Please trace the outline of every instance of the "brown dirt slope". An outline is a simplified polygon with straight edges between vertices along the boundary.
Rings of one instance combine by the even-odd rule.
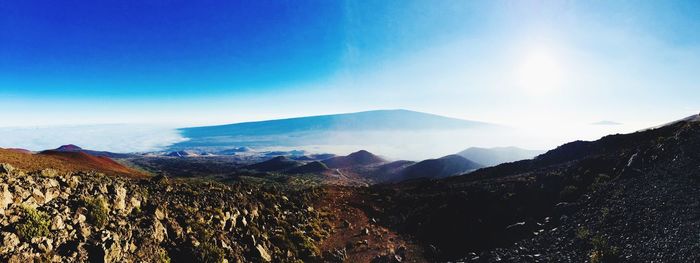
[[[54,169],[60,172],[91,171],[99,172],[111,175],[116,175],[134,177],[146,177],[144,173],[134,170],[123,165],[106,157],[98,157],[80,152],[69,152],[45,151],[38,154],[33,154],[4,149],[0,149],[0,163],[8,163],[18,168],[33,172],[48,168]]]
[[[328,237],[321,242],[319,247],[324,254],[324,261],[329,262],[428,262],[421,248],[408,237],[403,236],[377,222],[378,218],[373,217],[377,212],[367,199],[367,193],[359,188],[338,186],[330,186],[325,189],[325,193],[316,205],[317,208],[329,214],[329,223],[332,228]]]

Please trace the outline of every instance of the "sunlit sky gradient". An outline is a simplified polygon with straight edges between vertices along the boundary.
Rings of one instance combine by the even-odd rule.
[[[601,120],[619,122],[628,130],[651,126],[700,112],[700,1],[262,1],[55,1],[5,0],[0,3],[0,126],[40,126],[115,123],[142,123],[187,126],[379,109],[402,108],[466,119],[529,127],[544,132],[568,132]]]

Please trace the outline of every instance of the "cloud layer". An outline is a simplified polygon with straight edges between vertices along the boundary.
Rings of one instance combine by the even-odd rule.
[[[106,125],[67,126],[41,127],[24,127],[0,128],[0,147],[12,147],[23,148],[36,151],[56,148],[61,145],[74,144],[86,149],[119,152],[136,152],[155,151],[177,142],[185,140],[175,129],[170,127],[143,125],[110,124]]]

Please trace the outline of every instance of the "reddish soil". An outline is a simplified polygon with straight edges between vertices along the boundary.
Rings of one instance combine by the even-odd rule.
[[[330,214],[330,222],[332,229],[330,236],[321,242],[320,248],[323,252],[346,248],[347,258],[344,262],[370,262],[378,256],[383,255],[394,255],[397,251],[406,250],[401,262],[427,262],[423,255],[422,248],[405,237],[378,223],[370,215],[372,209],[364,196],[354,187],[333,186],[326,189],[325,197],[316,204],[317,208]]]
[[[20,148],[5,148],[5,150],[14,151],[14,152],[23,153],[31,154],[32,152],[28,150]]]
[[[55,169],[61,172],[88,171],[93,171],[100,172],[111,175],[116,175],[132,177],[145,177],[146,175],[140,172],[127,167],[107,157],[98,157],[80,152],[69,152],[45,151],[38,154],[33,154],[14,150],[4,149],[0,149],[0,163],[8,163],[18,168],[29,171],[37,171],[46,168],[50,168]]]

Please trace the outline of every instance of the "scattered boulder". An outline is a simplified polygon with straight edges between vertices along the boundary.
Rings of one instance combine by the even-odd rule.
[[[268,252],[263,246],[259,244],[259,245],[256,246],[256,249],[258,253],[258,256],[265,262],[271,262],[272,260],[272,258]]]
[[[0,209],[4,211],[8,206],[9,205],[13,203],[13,195],[8,189],[8,185],[6,184],[1,184],[0,187]]]
[[[119,236],[115,234],[109,233],[107,238],[102,241],[100,246],[101,250],[100,251],[102,255],[102,261],[106,263],[117,262],[121,262],[122,252],[121,254],[122,249],[120,245],[120,241]]]
[[[317,240],[320,235],[312,225],[320,225],[320,214],[309,207],[308,202],[293,202],[286,196],[299,195],[300,200],[313,200],[318,198],[318,192],[285,192],[264,188],[257,184],[227,184],[173,180],[141,180],[83,172],[66,174],[45,169],[41,172],[29,173],[2,165],[3,171],[12,169],[13,177],[0,176],[0,244],[0,262],[31,262],[39,259],[54,262],[171,262],[225,262],[229,260],[236,262],[272,262],[274,258],[286,262],[300,261],[306,254],[295,249],[279,250],[290,240],[270,238],[281,233],[298,233],[294,240]],[[178,258],[170,259],[171,247],[192,248],[191,252],[183,250],[175,252]],[[315,247],[303,247],[305,252]],[[304,246],[316,245],[310,242]],[[308,229],[301,232],[298,228]]]
[[[112,205],[114,209],[120,211],[124,211],[126,208],[126,196],[127,192],[126,189],[120,186],[116,186],[114,190],[115,194],[115,197]]]
[[[10,174],[16,169],[13,166],[7,163],[0,163],[0,173],[3,173]]]
[[[62,217],[59,215],[60,216],[55,216],[52,218],[51,225],[50,229],[53,231],[62,230],[65,228],[65,225]]]
[[[10,232],[3,232],[2,235],[2,248],[0,248],[0,253],[4,254],[7,253],[13,252],[17,247],[20,243],[19,237],[15,234]]]
[[[41,170],[40,175],[44,177],[56,177],[58,175],[58,171],[54,169],[48,168]]]

